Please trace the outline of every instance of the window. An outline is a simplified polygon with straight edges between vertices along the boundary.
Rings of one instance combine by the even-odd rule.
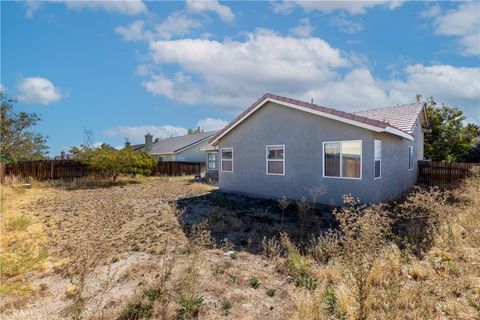
[[[382,149],[382,141],[378,140],[374,140],[374,179],[377,179],[381,177],[381,167]]]
[[[269,175],[285,175],[285,145],[272,145],[270,146],[266,146],[266,173]]]
[[[222,148],[221,151],[221,171],[226,172],[233,172],[233,149],[231,148]]]
[[[361,156],[362,144],[361,140],[351,140],[353,141],[324,142],[324,177],[332,177],[356,179],[361,179]]]
[[[217,152],[207,152],[207,169],[210,170],[217,170]]]
[[[408,147],[408,169],[411,170],[413,169],[413,147],[409,146],[411,147]]]

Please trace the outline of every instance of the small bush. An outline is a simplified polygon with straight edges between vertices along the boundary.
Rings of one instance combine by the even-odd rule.
[[[266,257],[270,259],[275,258],[281,255],[282,249],[281,245],[277,238],[274,236],[270,238],[264,237],[262,240],[262,254]]]
[[[197,318],[200,310],[204,303],[204,299],[203,296],[199,295],[195,295],[193,296],[182,296],[179,301],[180,307],[181,305],[180,311],[180,315],[181,319],[193,319]]]
[[[131,320],[150,319],[152,316],[153,307],[151,304],[133,303],[129,303],[117,320]]]
[[[284,264],[289,274],[296,277],[308,274],[310,266],[310,262],[308,258],[302,255],[294,244],[291,242],[286,233],[281,233],[281,242],[286,252],[286,259]]]
[[[268,288],[266,291],[267,296],[272,297],[275,295],[276,291],[276,290],[272,288]]]
[[[333,258],[338,255],[341,249],[340,246],[340,236],[338,232],[333,230],[328,230],[327,232],[321,235],[317,238],[310,241],[308,249],[309,253],[315,261],[319,264],[325,264],[329,262]]]
[[[22,216],[14,218],[11,218],[7,221],[6,226],[7,231],[12,231],[10,232],[19,231],[26,231],[30,223],[30,221],[26,216],[22,215]]]
[[[303,275],[296,278],[295,282],[296,286],[301,287],[303,287],[311,291],[315,290],[318,284],[318,279],[314,277],[308,276]]]
[[[259,288],[260,284],[259,280],[257,279],[259,278],[253,277],[251,279],[250,277],[249,283],[251,287],[255,289]]]
[[[226,299],[222,301],[222,309],[226,311],[232,308],[230,307],[232,306],[230,301]]]

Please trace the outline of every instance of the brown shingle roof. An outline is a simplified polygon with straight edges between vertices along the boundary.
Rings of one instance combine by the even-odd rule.
[[[221,130],[210,139],[210,142],[214,141],[233,126],[241,119],[266,99],[269,98],[278,101],[293,104],[298,106],[333,115],[350,120],[369,125],[383,129],[390,127],[408,133],[394,123],[390,120],[381,118],[368,117],[362,114],[356,113],[350,113],[334,109],[321,106],[303,101],[281,96],[270,93],[263,94],[264,95]],[[398,123],[402,124],[405,123],[401,121]],[[417,112],[417,118],[419,113]]]
[[[421,103],[413,103],[411,104],[407,104],[389,107],[367,110],[364,111],[352,112],[356,115],[387,122],[391,125],[396,127],[408,133],[412,133],[413,130],[419,116],[423,110],[425,104]]]

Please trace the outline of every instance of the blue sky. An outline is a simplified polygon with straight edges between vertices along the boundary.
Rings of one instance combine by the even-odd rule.
[[[28,1],[24,2],[1,2],[1,90],[8,96],[18,98],[17,110],[40,113],[42,120],[37,129],[49,137],[48,142],[53,156],[69,146],[82,144],[84,127],[94,130],[94,141],[120,146],[127,137],[133,143],[142,142],[144,133],[150,132],[157,137],[185,134],[186,129],[199,125],[208,130],[219,129],[267,91],[349,111],[413,102],[417,93],[462,108],[470,120],[480,124],[480,2],[298,2],[294,1],[268,2],[218,2],[66,1],[48,2]]]

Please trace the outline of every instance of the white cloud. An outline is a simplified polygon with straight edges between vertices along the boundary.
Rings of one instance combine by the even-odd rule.
[[[299,25],[289,30],[290,34],[296,35],[300,37],[309,37],[313,31],[314,29],[312,25],[310,23],[309,18],[303,18],[305,19],[301,19]]]
[[[34,0],[28,0],[23,3],[26,8],[25,17],[28,18],[33,18],[34,15],[36,11],[37,11],[43,6],[43,2],[42,1]]]
[[[457,37],[459,45],[461,46],[461,53],[468,56],[476,55],[480,55],[480,2],[467,2],[459,5],[457,9],[448,11],[442,14],[440,8],[433,7],[428,10],[423,12],[421,16],[428,17],[432,17],[435,30],[435,34],[440,35]]]
[[[343,11],[352,14],[364,14],[369,9],[378,6],[385,6],[392,10],[401,5],[403,1],[287,1],[289,0],[281,2],[274,2],[272,5],[272,9],[277,13],[290,13],[296,6],[300,6],[307,11],[320,11],[324,13],[331,13],[335,11]]]
[[[129,15],[137,15],[142,13],[147,12],[147,8],[144,2],[140,0],[102,0],[100,1],[64,1],[64,3],[69,9],[78,10],[86,9],[97,10],[104,10],[109,12],[122,14]]]
[[[233,109],[241,107],[254,96],[262,95],[266,89],[270,91],[297,92],[314,84],[319,85],[335,76],[334,69],[350,66],[350,62],[341,54],[340,50],[332,48],[328,43],[319,38],[301,39],[281,36],[268,30],[258,30],[247,35],[245,42],[226,40],[222,42],[205,39],[185,39],[169,41],[150,41],[151,58],[155,64],[176,64],[183,70],[171,78],[164,74],[157,75],[144,82],[144,86],[152,93],[166,96],[174,100],[190,104],[207,103],[217,105],[228,106]],[[202,80],[192,80],[198,77]]]
[[[347,19],[345,14],[343,12],[339,14],[330,18],[330,25],[337,27],[342,31],[351,34],[359,32],[363,30],[363,26],[361,22],[350,20],[352,19]]]
[[[4,94],[5,92],[6,94],[7,89],[4,85],[0,83],[0,93]]]
[[[221,4],[217,0],[213,0],[208,1],[204,0],[187,0],[187,6],[188,10],[199,13],[209,11],[214,12],[224,21],[228,22],[232,22],[235,17],[233,13],[229,7]]]
[[[17,86],[17,89],[19,93],[18,99],[20,102],[34,104],[42,104],[46,105],[55,102],[59,101],[62,97],[61,90],[55,87],[51,81],[45,78],[39,77],[24,77],[26,78],[21,78]]]
[[[160,126],[150,125],[132,126],[128,126],[120,125],[104,131],[101,133],[105,136],[110,137],[122,137],[127,138],[134,143],[140,143],[144,142],[144,136],[148,133],[152,134],[156,138],[167,138],[173,136],[178,136],[187,134],[187,129],[180,127],[170,125]]]
[[[120,26],[116,27],[115,32],[119,34],[124,41],[150,41],[160,39],[170,39],[175,36],[183,36],[190,33],[192,29],[201,28],[201,23],[187,16],[183,13],[178,12],[174,12],[162,22],[152,26],[151,30],[147,30],[145,27],[145,22],[142,20],[137,20],[126,26]]]
[[[198,126],[200,127],[205,131],[222,130],[228,123],[229,122],[221,119],[208,118],[204,118],[206,119],[202,119],[197,122],[197,128]]]
[[[50,3],[63,3],[68,9],[80,11],[84,9],[97,10],[104,10],[108,12],[117,13],[127,15],[137,15],[148,11],[148,10],[145,4],[142,0],[102,0],[98,1],[90,0],[51,0]],[[42,8],[46,1],[36,0],[27,0],[24,4],[26,7],[25,17],[30,18],[34,16],[35,12]]]

